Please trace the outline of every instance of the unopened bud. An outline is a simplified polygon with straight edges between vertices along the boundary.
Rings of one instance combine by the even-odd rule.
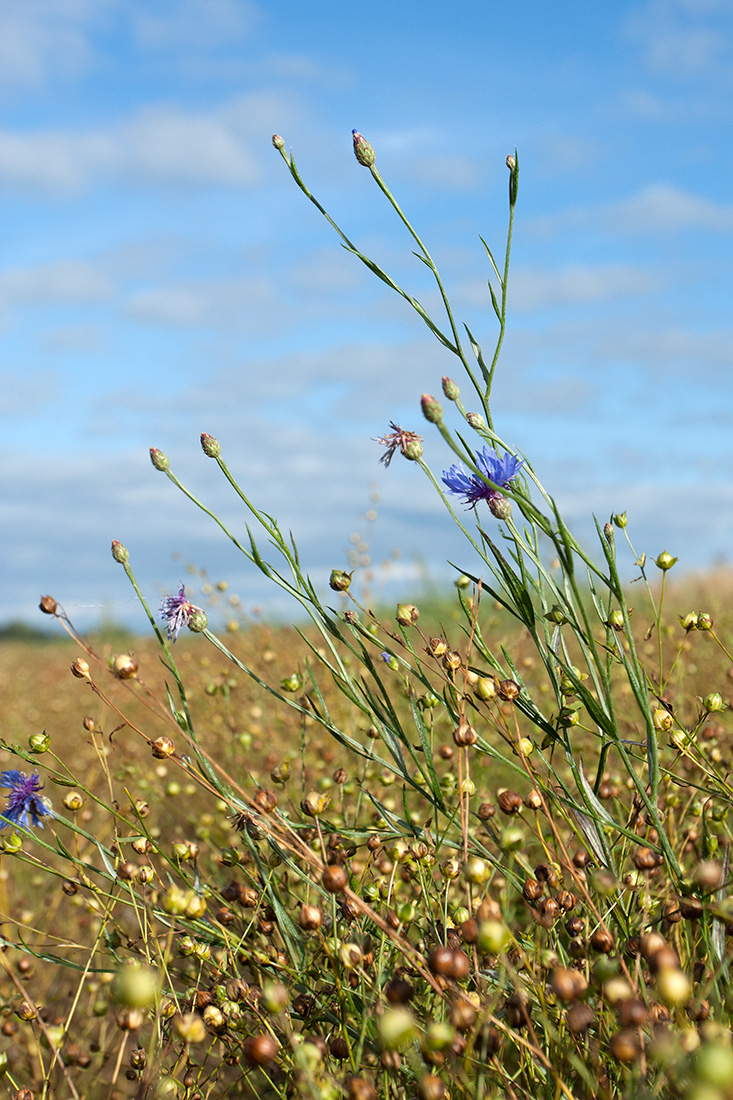
[[[34,734],[29,737],[29,748],[32,753],[40,755],[48,751],[50,744],[50,735],[44,730],[42,733]]]
[[[442,381],[442,386],[443,392],[446,398],[451,401],[456,401],[460,395],[460,390],[457,384],[448,376],[443,376]]]
[[[697,616],[696,623],[698,630],[707,631],[711,630],[713,626],[713,619],[709,613],[700,612]]]
[[[511,517],[512,511],[510,500],[500,495],[496,495],[489,499],[489,508],[493,516],[499,520],[506,521]]]
[[[167,457],[162,451],[154,447],[150,447],[150,456],[153,466],[158,470],[162,472],[167,472],[170,467],[169,459]]]
[[[403,456],[409,460],[414,461],[419,461],[423,454],[423,446],[419,439],[415,439],[407,441],[402,451]]]
[[[612,515],[611,520],[615,526],[621,529],[625,529],[627,525],[627,516],[626,511],[622,513],[617,513]]]
[[[190,631],[194,633],[202,633],[208,628],[208,618],[206,614],[202,609],[196,608],[191,614],[187,624]]]
[[[726,709],[726,705],[720,693],[716,692],[707,695],[703,700],[703,704],[706,710],[711,713],[716,712],[721,712]]]
[[[470,412],[466,414],[466,419],[469,425],[476,430],[481,430],[485,428],[486,424],[485,420],[481,414],[474,412]]]
[[[356,129],[352,130],[354,154],[358,162],[363,166],[371,168],[375,163],[375,153],[373,148],[369,142]]]
[[[443,419],[443,412],[442,407],[438,401],[428,393],[422,395],[421,400],[421,407],[425,419],[432,423],[439,424]]]
[[[698,629],[697,622],[697,614],[693,612],[689,612],[683,616],[679,616],[679,620],[686,633]]]
[[[659,569],[665,572],[671,569],[675,565],[679,558],[671,556],[667,551],[663,551],[655,560],[655,563]]]
[[[206,456],[216,459],[221,456],[221,446],[218,440],[209,434],[204,432],[200,438],[202,448]]]
[[[277,134],[273,134],[272,139],[272,143],[275,148],[280,151],[284,150],[285,144],[283,138]]]
[[[126,564],[129,560],[129,551],[122,543],[117,540],[113,540],[111,546],[112,556],[115,561],[121,564]]]
[[[332,590],[337,591],[347,591],[350,585],[353,573],[348,573],[343,570],[333,569],[330,574],[329,585]]]
[[[396,619],[399,624],[405,626],[410,626],[415,624],[419,618],[419,612],[416,606],[411,604],[399,604],[397,608]]]

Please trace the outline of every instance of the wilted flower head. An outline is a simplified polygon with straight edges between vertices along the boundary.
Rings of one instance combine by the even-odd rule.
[[[490,504],[502,496],[499,492],[486,483],[483,477],[467,472],[462,463],[456,463],[443,473],[442,480],[450,492],[463,497],[467,505],[474,508],[480,500],[485,500]],[[476,456],[476,465],[486,478],[500,488],[508,486],[521,469],[525,461],[506,453],[502,459],[494,449],[485,446]]]
[[[182,583],[177,596],[167,596],[162,601],[160,609],[160,617],[167,621],[168,638],[176,641],[182,626],[188,626],[194,614],[202,610],[189,602],[185,595],[185,587]]]
[[[15,769],[0,773],[0,787],[8,790],[8,799],[0,817],[0,831],[8,824],[18,824],[27,828],[31,825],[43,827],[42,816],[54,817],[53,811],[38,793],[43,787],[37,771],[30,775]]]
[[[383,437],[376,438],[375,441],[387,448],[380,460],[387,468],[398,448],[405,457],[414,459],[422,455],[422,437],[417,433],[405,430],[391,421],[390,425],[392,432],[387,434]]]

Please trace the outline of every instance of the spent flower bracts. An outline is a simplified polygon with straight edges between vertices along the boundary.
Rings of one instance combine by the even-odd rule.
[[[524,460],[509,454],[500,457],[493,448],[485,447],[476,456],[476,465],[485,477],[467,472],[462,463],[456,463],[443,473],[442,480],[451,493],[462,497],[468,506],[475,508],[479,501],[484,500],[490,505],[503,497],[498,490],[507,487],[518,474],[524,464]],[[499,488],[492,487],[485,478],[492,483]]]
[[[413,461],[418,460],[422,455],[422,437],[417,433],[403,429],[391,420],[390,425],[392,432],[373,440],[388,449],[379,460],[385,467],[389,466],[395,453],[399,449],[403,456]]]
[[[53,811],[39,792],[44,788],[37,771],[30,775],[15,769],[0,772],[0,788],[8,790],[7,801],[0,815],[0,831],[8,824],[22,826],[28,829],[31,825],[43,828],[42,817],[54,817]]]
[[[182,583],[177,596],[167,596],[161,601],[160,616],[167,624],[168,638],[175,642],[181,629],[185,626],[189,626],[194,615],[201,613],[201,609],[191,603],[185,595],[185,587]]]

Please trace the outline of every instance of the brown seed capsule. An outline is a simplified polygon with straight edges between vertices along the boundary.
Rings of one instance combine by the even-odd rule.
[[[123,680],[135,678],[139,667],[139,661],[131,654],[121,654],[113,657],[111,666],[114,674],[117,678]]]
[[[455,744],[460,747],[471,746],[475,744],[478,739],[475,729],[469,724],[465,720],[461,720],[453,732],[453,739]]]
[[[591,1025],[595,1019],[595,1014],[590,1006],[581,1002],[576,1002],[567,1009],[565,1017],[569,1030],[574,1034],[583,1034]]]
[[[414,995],[414,988],[408,980],[402,977],[394,977],[384,987],[384,993],[386,998],[389,1003],[394,1005],[398,1004],[403,1005],[408,1004]]]
[[[450,1018],[450,1022],[453,1027],[462,1032],[468,1031],[474,1024],[478,1014],[478,1009],[473,1003],[464,997],[459,996],[451,1003]]]
[[[280,1045],[275,1038],[268,1033],[261,1033],[247,1039],[242,1045],[242,1053],[245,1060],[251,1066],[261,1066],[266,1065],[274,1060]]]
[[[426,1074],[421,1077],[418,1086],[418,1094],[421,1100],[447,1100],[448,1094],[449,1096],[447,1087],[441,1078],[436,1075],[430,1074]]]
[[[453,948],[452,953],[451,968],[448,976],[457,981],[462,981],[466,979],[470,972],[470,962],[468,957],[461,949]]]
[[[650,848],[642,846],[636,849],[634,856],[634,864],[638,870],[649,871],[656,869],[658,865],[658,853]]]
[[[46,614],[52,615],[56,614],[58,604],[55,599],[49,595],[43,595],[40,600],[39,607],[42,612]]]
[[[648,1010],[646,1005],[638,999],[631,998],[623,1000],[617,1004],[616,1009],[619,1023],[622,1028],[627,1028],[640,1027],[644,1025],[648,1017]]]
[[[551,974],[549,983],[553,991],[560,1001],[571,1002],[579,1000],[585,993],[588,987],[586,980],[580,971],[561,967],[557,967]]]
[[[566,912],[572,911],[577,903],[577,900],[575,896],[571,891],[566,890],[562,890],[557,893],[556,900],[561,908]]]
[[[529,1003],[527,994],[523,991],[518,990],[512,993],[507,999],[505,1005],[505,1009],[506,1021],[510,1027],[517,1029],[521,1029],[528,1026],[530,1018],[529,1015]]]
[[[85,679],[90,679],[90,669],[88,663],[82,658],[77,658],[71,666],[71,672],[76,678]]]
[[[495,808],[491,803],[483,802],[478,808],[478,815],[479,819],[484,821],[493,818],[495,815]]]
[[[692,920],[699,919],[703,912],[703,905],[699,898],[693,897],[681,898],[678,901],[679,910],[683,918],[687,920]]]
[[[173,741],[167,736],[162,736],[151,742],[151,751],[154,758],[161,759],[168,758],[175,754],[175,746]]]
[[[368,1080],[362,1077],[351,1076],[346,1079],[344,1086],[348,1100],[377,1100],[377,1092],[375,1086]]]
[[[456,651],[449,651],[444,654],[442,661],[443,666],[449,671],[456,671],[462,666],[462,659],[460,653]]]
[[[464,943],[469,944],[475,944],[478,938],[479,926],[479,921],[475,918],[470,918],[460,924],[460,929]]]
[[[261,788],[255,795],[253,800],[255,808],[262,813],[272,813],[278,804],[278,799],[276,793],[269,789]]]
[[[335,1036],[331,1041],[329,1045],[329,1049],[332,1056],[339,1061],[346,1059],[349,1055],[349,1048],[345,1039],[341,1036]]]
[[[453,950],[447,946],[439,945],[429,951],[427,962],[430,970],[432,974],[449,977],[452,976],[453,962]]]
[[[646,961],[650,961],[656,953],[662,949],[667,947],[667,943],[663,936],[656,932],[652,932],[642,935],[639,939],[639,950],[642,956]]]
[[[299,924],[302,929],[309,931],[316,930],[321,926],[323,919],[323,912],[319,907],[314,905],[305,904],[301,906],[299,917]]]
[[[585,920],[579,916],[569,917],[565,924],[565,928],[569,936],[573,938],[580,936],[585,927]]]
[[[534,878],[529,877],[525,882],[523,886],[522,893],[526,901],[531,902],[535,902],[541,898],[544,891],[544,885]]]
[[[520,813],[522,806],[522,800],[520,795],[516,792],[509,790],[504,790],[499,794],[498,801],[499,807],[503,813],[510,815]]]
[[[324,870],[322,876],[322,884],[327,891],[334,894],[342,892],[348,884],[349,877],[347,872],[344,867],[339,864],[330,864]]]
[[[638,1035],[635,1030],[627,1029],[614,1033],[611,1037],[609,1045],[611,1053],[614,1059],[625,1064],[631,1064],[638,1058],[640,1051],[640,1045]]]
[[[538,790],[532,789],[525,798],[525,805],[528,809],[535,810],[540,810],[542,807],[542,798]]]
[[[518,683],[511,679],[507,679],[498,682],[498,694],[504,700],[512,702],[520,695],[521,689]]]
[[[599,927],[590,935],[590,944],[594,951],[601,953],[610,954],[614,947],[614,940],[612,935],[605,927]]]

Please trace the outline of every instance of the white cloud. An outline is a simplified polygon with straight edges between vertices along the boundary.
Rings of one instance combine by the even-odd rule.
[[[638,8],[626,21],[623,29],[626,37],[640,46],[647,66],[654,73],[667,75],[676,79],[725,74],[731,49],[730,26],[717,24],[713,21],[703,22],[706,17],[729,13],[730,9],[702,0],[652,0],[652,2]]]
[[[593,207],[577,207],[546,216],[530,219],[530,227],[543,234],[554,235],[575,227],[600,227],[607,231],[630,234],[636,237],[646,233],[665,233],[693,230],[727,233],[733,231],[733,204],[725,205],[667,184],[648,184],[635,194],[623,199]]]
[[[23,191],[30,189],[60,194],[79,192],[107,179],[141,187],[151,183],[186,186],[219,185],[248,188],[260,181],[260,160],[270,152],[267,139],[274,119],[285,120],[293,117],[293,105],[274,95],[259,93],[240,96],[206,112],[187,111],[172,104],[149,106],[106,128],[85,132],[62,130],[22,133],[0,130],[0,187]]]
[[[138,291],[130,295],[122,306],[126,315],[144,323],[176,327],[223,326],[240,330],[256,326],[264,310],[273,308],[280,299],[272,283],[266,278],[259,277],[250,279],[241,279],[180,282]]]
[[[616,263],[599,264],[571,264],[555,270],[547,270],[516,267],[512,275],[512,308],[523,311],[583,305],[611,300],[630,295],[643,295],[655,292],[663,285],[661,275],[630,264]]]
[[[94,64],[94,54],[88,35],[89,25],[104,18],[116,1],[104,0],[23,0],[19,3],[11,2],[0,5],[0,88],[6,91],[18,89],[41,89],[55,79],[73,79],[88,70]]]
[[[134,32],[142,46],[152,49],[187,50],[222,44],[229,44],[248,35],[259,20],[260,8],[247,0],[157,0],[154,7],[145,0],[128,3],[128,13]]]
[[[0,309],[21,305],[45,305],[62,304],[80,305],[108,300],[114,292],[114,286],[107,272],[99,264],[82,260],[68,259],[35,266],[12,268],[0,272]]]

